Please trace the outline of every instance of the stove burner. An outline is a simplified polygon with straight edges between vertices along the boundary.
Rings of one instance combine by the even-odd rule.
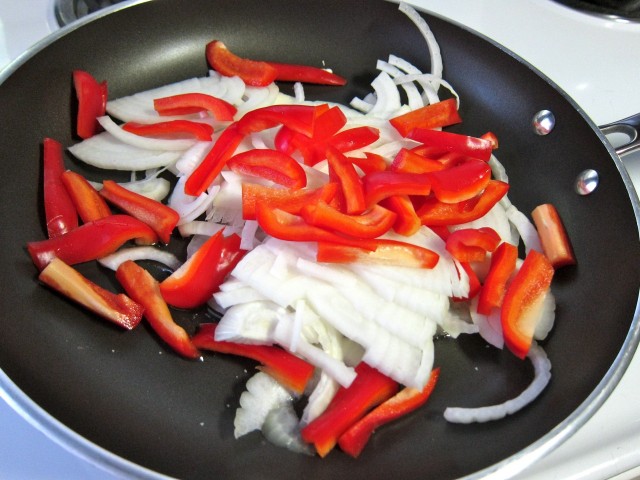
[[[54,6],[55,16],[58,23],[61,27],[66,25],[86,15],[94,12],[106,7],[119,3],[124,0],[55,0]]]
[[[635,21],[640,21],[640,0],[554,0],[557,2],[563,4],[568,7],[576,9],[584,12],[591,13],[614,18],[618,18]]]

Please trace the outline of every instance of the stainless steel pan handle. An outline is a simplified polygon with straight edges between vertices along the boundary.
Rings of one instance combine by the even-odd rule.
[[[640,113],[638,113],[621,120],[600,126],[601,131],[606,135],[617,134],[621,134],[628,137],[628,141],[622,145],[616,147],[616,152],[620,157],[640,149],[640,137],[639,133],[640,125]]]

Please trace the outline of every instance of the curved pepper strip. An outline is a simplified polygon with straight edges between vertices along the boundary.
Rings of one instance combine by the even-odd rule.
[[[220,285],[241,259],[246,252],[240,249],[240,238],[236,233],[225,237],[222,230],[212,236],[182,265],[168,277],[160,283],[160,291],[164,299],[168,304],[179,308],[190,309],[198,307],[206,303],[214,293],[218,291]]]
[[[380,236],[387,232],[394,224],[396,217],[395,213],[379,205],[375,205],[366,212],[359,215],[350,215],[341,212],[324,201],[319,201],[312,204],[307,205],[301,209],[300,216],[309,224],[335,231],[351,237],[372,239]]]
[[[180,218],[179,214],[171,208],[158,201],[129,190],[112,180],[104,180],[103,187],[100,191],[100,195],[108,201],[130,215],[140,220],[151,227],[156,233],[162,242],[169,243],[170,237],[172,232]]]
[[[454,97],[437,103],[428,105],[393,118],[389,120],[391,124],[403,137],[407,137],[412,131],[419,128],[428,129],[432,129],[452,125],[462,121],[457,108],[457,101]]]
[[[416,233],[422,225],[420,219],[417,215],[413,203],[408,195],[393,195],[382,200],[381,205],[390,210],[396,214],[396,219],[393,226],[393,230],[397,233],[404,236],[410,236]]]
[[[358,263],[377,264],[418,268],[434,268],[439,259],[439,255],[435,252],[426,248],[400,241],[385,239],[368,240],[367,248],[356,245],[348,245],[319,241],[317,248],[317,261],[331,263]]]
[[[308,443],[312,443],[321,457],[325,457],[336,445],[340,436],[365,415],[369,410],[393,396],[397,391],[399,386],[396,382],[365,363],[361,362],[355,369],[357,376],[348,388],[340,388],[324,412],[301,430],[302,439]]]
[[[329,146],[326,150],[326,155],[329,166],[341,188],[344,201],[345,214],[358,214],[363,212],[367,206],[365,203],[365,194],[362,181],[354,166],[347,157],[334,147]]]
[[[530,349],[536,325],[540,319],[536,312],[548,291],[549,291],[554,272],[553,266],[545,256],[535,250],[530,250],[516,275],[509,285],[505,294],[501,310],[501,322],[505,344],[517,357],[524,359]]]
[[[350,157],[350,161],[361,170],[364,174],[368,174],[374,172],[383,171],[387,169],[387,162],[383,156],[370,152],[365,152],[365,157]]]
[[[424,144],[431,148],[435,148],[445,152],[454,152],[466,156],[486,161],[490,159],[494,147],[491,140],[482,138],[469,136],[446,131],[423,128],[418,128],[413,130],[409,133],[408,138]]]
[[[174,321],[170,311],[160,292],[158,283],[150,273],[130,259],[120,265],[116,271],[116,278],[130,297],[144,307],[143,315],[157,334],[177,353],[187,358],[195,359],[199,357],[200,353],[194,345],[186,331]]]
[[[303,393],[308,383],[313,376],[315,367],[302,359],[279,347],[266,345],[245,344],[215,340],[215,332],[218,324],[206,323],[200,325],[199,330],[191,339],[198,349],[240,356],[254,360],[262,364],[260,369],[274,378],[284,386],[299,394]]]
[[[239,133],[246,135],[282,125],[294,131],[310,137],[313,135],[317,107],[309,105],[272,105],[249,111],[236,122]]]
[[[35,265],[41,270],[55,258],[59,258],[69,265],[81,263],[101,258],[115,251],[128,240],[135,240],[140,244],[148,245],[157,243],[159,237],[150,227],[141,221],[129,215],[111,215],[82,225],[62,235],[46,240],[30,242],[26,246]]]
[[[83,139],[87,139],[102,129],[96,118],[105,115],[108,92],[107,82],[103,82],[99,83],[92,75],[85,71],[81,70],[74,70],[72,75],[78,106],[76,129],[77,135]]]
[[[397,172],[386,170],[387,171],[375,172],[365,175],[362,179],[365,195],[366,205],[371,206],[390,196],[401,195],[418,195],[425,196],[430,194],[431,190],[431,179],[429,174]]]
[[[509,190],[509,184],[495,180],[490,180],[483,192],[474,198],[458,203],[445,203],[440,201],[434,197],[427,198],[417,210],[416,213],[420,218],[423,225],[432,226],[441,226],[456,225],[469,222],[477,219],[485,215]]]
[[[473,198],[485,189],[491,178],[491,169],[487,162],[480,160],[474,159],[471,159],[459,165],[430,173],[431,184],[433,193],[436,198],[442,202],[449,203],[456,203]]]
[[[188,135],[202,141],[211,141],[214,131],[213,127],[209,124],[187,120],[178,119],[164,122],[158,122],[150,124],[145,124],[134,122],[128,122],[122,125],[123,130],[140,136],[157,137],[172,137],[184,135]]]
[[[274,81],[277,74],[277,70],[265,62],[252,60],[243,58],[236,55],[229,50],[224,43],[218,40],[215,40],[208,43],[205,49],[205,53],[208,64],[216,71],[225,76],[239,76],[247,85],[256,86],[264,86],[268,85]]]
[[[276,70],[276,75],[275,80],[280,81],[298,82],[315,84],[341,86],[347,83],[346,79],[327,70],[311,66],[273,62],[265,62]]]
[[[494,252],[500,243],[501,238],[494,229],[487,227],[479,228],[466,228],[454,231],[450,233],[446,241],[445,248],[450,253],[460,262],[481,262],[486,258],[486,254]]]
[[[329,203],[333,200],[339,188],[338,184],[334,183],[328,183],[315,189],[303,189],[295,190],[270,187],[257,184],[247,183],[242,183],[242,214],[244,220],[256,220],[256,205],[261,204],[267,204],[272,208],[282,210],[291,214],[298,215],[303,207],[307,205],[322,201]]]
[[[195,92],[191,93],[178,94],[166,97],[154,99],[153,104],[156,111],[160,116],[179,115],[207,111],[217,120],[222,121],[232,121],[237,111],[236,107],[222,99],[207,94]]]
[[[492,308],[500,307],[502,303],[506,289],[507,283],[515,269],[518,255],[518,251],[517,247],[504,241],[492,254],[490,267],[483,284],[479,293],[477,309],[478,313],[485,315],[489,315]]]
[[[390,166],[390,170],[398,172],[419,173],[425,173],[442,170],[446,167],[443,164],[437,160],[426,157],[406,148],[402,148],[394,158],[394,159]]]
[[[405,387],[398,393],[375,408],[354,424],[339,437],[338,444],[342,451],[355,458],[360,455],[375,430],[382,426],[406,415],[416,410],[427,402],[438,380],[440,368],[435,368],[431,373],[428,381],[422,390],[409,387]]]
[[[66,189],[62,179],[62,175],[65,171],[61,144],[55,140],[49,138],[45,138],[43,144],[43,189],[45,214],[47,233],[49,238],[53,238],[72,230],[78,226],[78,215],[74,204]]]
[[[61,179],[81,219],[85,223],[112,215],[111,210],[103,198],[93,186],[81,174],[68,170],[62,174]]]
[[[252,176],[260,177],[286,187],[297,190],[306,186],[307,180],[306,172],[298,162],[290,156],[277,150],[265,149],[252,149],[232,156],[226,163],[229,169],[237,173]]]

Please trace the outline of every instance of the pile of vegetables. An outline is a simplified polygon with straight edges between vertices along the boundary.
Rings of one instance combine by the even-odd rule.
[[[43,283],[125,329],[134,329],[144,317],[160,338],[179,355],[195,360],[209,351],[254,359],[261,368],[247,383],[235,420],[236,437],[258,430],[275,443],[300,452],[326,455],[337,445],[350,456],[359,456],[373,430],[424,405],[433,391],[441,373],[434,360],[434,336],[443,331],[451,336],[478,333],[490,344],[534,363],[535,379],[521,395],[503,404],[472,409],[450,408],[443,413],[450,422],[488,421],[513,413],[532,401],[550,380],[550,363],[536,340],[543,340],[553,326],[555,305],[551,285],[555,269],[576,262],[556,209],[546,203],[532,213],[533,222],[508,201],[509,178],[494,154],[499,140],[490,131],[478,138],[442,130],[461,121],[458,95],[443,78],[439,46],[422,17],[405,4],[399,5],[425,36],[433,70],[428,74],[396,56],[380,62],[371,94],[346,106],[306,100],[303,83],[320,83],[341,88],[345,79],[321,68],[252,60],[236,56],[219,39],[207,44],[205,54],[212,70],[207,77],[192,79],[109,101],[107,87],[82,70],[73,73],[78,102],[77,134],[82,140],[68,149],[78,160],[103,169],[145,172],[122,184],[106,178],[99,185],[64,167],[63,146],[51,137],[44,140],[44,197],[48,238],[26,245]],[[191,335],[173,320],[172,309],[195,309],[206,305],[220,313],[220,322],[203,324]],[[94,260],[113,270],[123,292],[110,292],[82,276],[73,265]],[[174,272],[160,282],[135,261],[148,259],[164,263]],[[178,259],[165,248],[175,235],[192,238],[187,259]],[[295,82],[293,97],[280,92],[277,82]],[[308,397],[300,419],[292,405],[301,396]],[[438,93],[442,86],[450,93],[442,100]],[[172,192],[166,175],[176,176]]]

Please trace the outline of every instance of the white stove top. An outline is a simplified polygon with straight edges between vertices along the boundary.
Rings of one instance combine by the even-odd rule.
[[[542,71],[568,93],[599,126],[640,112],[640,23],[627,23],[579,13],[548,0],[409,0],[417,7],[424,8],[472,28],[506,46]],[[523,480],[583,479],[588,480],[627,480],[640,477],[640,355],[638,355],[611,396],[591,419],[571,438],[552,453],[517,477]],[[0,401],[0,477],[10,479],[51,478],[113,480],[116,476],[69,452],[51,440],[15,412],[8,404]],[[0,69],[50,32],[57,28],[52,9],[53,0],[0,0]],[[634,184],[640,191],[640,154],[633,154],[623,159]]]

